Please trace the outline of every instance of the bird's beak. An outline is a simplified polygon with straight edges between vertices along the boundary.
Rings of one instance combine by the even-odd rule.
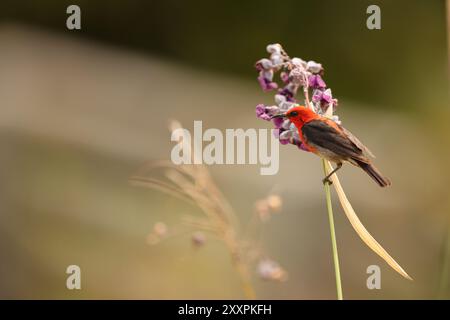
[[[286,116],[286,114],[282,113],[280,114],[278,114],[271,117],[271,119],[281,118],[285,118]]]

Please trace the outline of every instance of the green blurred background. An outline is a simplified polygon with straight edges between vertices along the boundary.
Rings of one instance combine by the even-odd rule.
[[[255,118],[254,108],[257,103],[272,104],[274,94],[261,92],[256,81],[255,61],[266,56],[265,47],[270,43],[280,42],[290,55],[320,62],[325,66],[325,80],[339,101],[338,113],[344,125],[360,137],[377,155],[376,164],[393,180],[393,186],[383,191],[360,172],[347,165],[340,174],[342,183],[359,217],[374,236],[415,279],[413,283],[401,278],[359,240],[336,201],[335,213],[345,299],[424,299],[449,298],[448,258],[450,250],[446,237],[449,227],[448,167],[450,152],[448,60],[445,1],[389,1],[105,1],[2,1],[0,16],[0,144],[0,294],[0,298],[136,298],[143,299],[198,298],[244,298],[224,244],[210,237],[201,249],[192,248],[189,234],[177,236],[157,245],[147,245],[146,238],[156,222],[163,221],[171,228],[186,214],[201,216],[199,210],[158,192],[129,185],[128,177],[147,161],[169,159],[172,145],[167,127],[168,119],[177,119],[191,130],[194,120],[202,120],[204,128],[268,128],[268,124]],[[321,181],[321,167],[318,159],[291,146],[280,146],[280,172],[275,176],[259,176],[259,165],[218,165],[208,168],[244,223],[252,218],[254,202],[276,189],[283,198],[283,211],[265,225],[264,246],[270,257],[278,262],[290,273],[286,283],[265,282],[253,276],[258,299],[335,299],[335,292],[328,224]],[[72,3],[82,7],[82,30],[69,32],[66,27],[66,7]],[[65,289],[67,265],[78,264],[82,271],[82,291]],[[377,3],[381,8],[382,30],[366,29],[366,7]],[[382,290],[368,290],[366,268],[374,263],[382,269]]]

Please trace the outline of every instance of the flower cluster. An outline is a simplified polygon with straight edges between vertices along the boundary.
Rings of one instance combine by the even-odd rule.
[[[276,90],[275,99],[275,105],[268,106],[263,104],[256,105],[256,114],[258,118],[268,121],[272,121],[276,129],[274,133],[279,140],[281,144],[293,144],[297,146],[302,150],[306,150],[301,141],[294,125],[287,119],[283,119],[279,118],[271,119],[271,117],[277,114],[282,113],[299,104],[296,98],[297,93],[301,88],[305,97],[304,105],[311,107],[317,113],[323,115],[331,107],[336,108],[338,101],[332,95],[331,89],[327,87],[323,79],[324,70],[321,64],[314,61],[305,61],[296,57],[290,58],[280,44],[271,44],[267,46],[267,51],[270,55],[269,58],[265,58],[256,62],[255,67],[259,73],[258,80],[261,87],[264,91],[269,91]],[[279,72],[282,88],[274,80],[274,75]],[[337,116],[332,116],[333,121],[340,122]],[[312,96],[311,101],[309,100],[310,92]]]

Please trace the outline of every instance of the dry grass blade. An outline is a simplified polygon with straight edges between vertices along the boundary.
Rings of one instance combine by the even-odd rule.
[[[152,178],[136,176],[134,176],[129,179],[130,184],[136,186],[141,186],[151,188],[158,190],[182,200],[196,206],[195,202],[180,190],[177,188],[160,180]]]
[[[355,212],[346,196],[344,191],[342,187],[336,174],[333,174],[331,177],[332,182],[344,211],[352,226],[356,232],[368,247],[371,249],[387,262],[387,264],[404,277],[409,280],[413,280],[404,270],[387,252],[372,236],[367,230],[361,222]],[[330,162],[326,161],[327,172],[331,172],[332,168]]]

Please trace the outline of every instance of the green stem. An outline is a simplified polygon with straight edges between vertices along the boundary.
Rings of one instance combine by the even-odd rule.
[[[337,296],[338,300],[343,300],[342,286],[341,281],[339,262],[337,244],[335,230],[333,212],[332,207],[330,187],[330,183],[325,183],[324,186],[325,193],[329,220],[330,228],[330,233],[332,245],[333,258],[334,264],[336,284]],[[322,159],[322,163],[325,176],[329,173],[328,172],[325,161],[327,160]]]

